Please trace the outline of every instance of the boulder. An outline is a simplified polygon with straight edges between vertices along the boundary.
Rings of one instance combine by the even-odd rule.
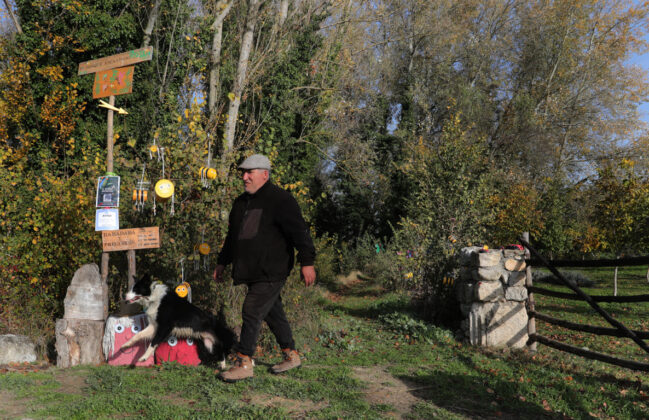
[[[495,301],[500,300],[504,297],[504,291],[501,282],[477,282],[473,289],[475,301],[476,300],[483,302],[491,302]]]
[[[99,268],[96,264],[86,264],[76,271],[67,292],[64,302],[64,319],[74,319],[104,321],[108,315],[108,287],[106,283],[101,280]]]
[[[31,363],[36,361],[37,357],[35,344],[26,336],[9,334],[7,335],[0,335],[0,364],[18,363],[22,363],[26,362]]]
[[[502,254],[500,250],[490,250],[485,252],[477,252],[472,254],[473,261],[473,265],[479,267],[491,267],[496,266],[501,264]]]
[[[506,300],[510,301],[514,301],[523,302],[527,300],[528,296],[527,289],[524,287],[508,287],[505,292],[505,296]]]
[[[528,316],[524,305],[517,302],[496,302],[492,303],[474,303],[469,314],[469,339],[472,345],[491,347],[506,347],[521,348],[525,346],[528,339],[527,328]]]

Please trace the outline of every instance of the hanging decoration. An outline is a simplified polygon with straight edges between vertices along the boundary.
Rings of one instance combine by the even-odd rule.
[[[150,145],[148,149],[149,150],[149,154],[150,160],[155,156],[157,156],[157,161],[161,161],[163,157],[161,154],[161,148],[157,145],[156,141],[157,137],[157,133],[155,134],[153,138],[153,144]]]
[[[148,196],[148,187],[151,183],[147,181],[145,183],[144,179],[146,164],[143,165],[142,174],[140,180],[137,182],[135,190],[133,192],[133,200],[135,203],[135,208],[138,212],[142,212],[144,205],[147,200]]]
[[[175,209],[174,184],[169,180],[165,178],[165,157],[164,148],[160,146],[160,150],[162,165],[162,178],[156,183],[154,188],[155,194],[155,198],[159,201],[164,203],[171,199],[171,204],[170,215],[175,215]],[[154,203],[155,206],[155,200]]]
[[[205,227],[202,227],[201,232],[201,243],[196,247],[200,255],[203,256],[203,269],[208,272],[209,268],[209,258],[211,249],[209,245],[205,241]]]
[[[211,161],[211,141],[208,145],[208,155],[206,163],[206,166],[199,168],[199,174],[202,186],[205,188],[209,188],[209,180],[213,180],[217,178],[217,173],[216,169],[210,167]]]

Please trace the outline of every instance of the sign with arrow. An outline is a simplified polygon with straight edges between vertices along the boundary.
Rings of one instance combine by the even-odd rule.
[[[95,73],[95,79],[93,87],[93,98],[95,99],[107,97],[113,95],[132,94],[134,66],[131,66],[114,69],[106,70]]]

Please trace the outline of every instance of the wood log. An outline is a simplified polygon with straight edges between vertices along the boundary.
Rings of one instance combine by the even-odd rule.
[[[530,337],[530,341],[535,341],[556,349],[577,355],[585,358],[602,361],[603,362],[623,367],[640,371],[649,371],[649,364],[630,360],[617,358],[609,355],[577,347],[556,341],[541,335],[536,334]]]
[[[57,366],[64,368],[79,365],[83,365],[87,364],[94,365],[103,363],[105,359],[103,355],[102,344],[104,332],[104,321],[92,320],[68,319],[57,319],[55,328],[56,338]]]
[[[527,248],[537,259],[568,287],[583,299],[598,313],[612,326],[625,333],[625,336],[631,338],[641,348],[646,352],[649,353],[649,346],[641,339],[637,337],[634,333],[621,323],[615,319],[603,309],[587,294],[582,291],[580,287],[575,284],[571,284],[559,271],[535,250],[524,238],[520,238],[521,244]]]
[[[642,302],[649,302],[649,294],[644,294],[642,295],[616,296],[597,296],[591,295],[592,300],[596,302],[610,302],[619,303]],[[585,300],[577,294],[560,292],[534,286],[527,286],[528,293],[537,293],[543,295],[555,297],[572,300]]]
[[[604,335],[616,337],[628,338],[623,332],[617,329],[575,323],[560,319],[555,318],[545,314],[534,311],[528,311],[529,316],[549,323],[555,325],[572,330],[585,332],[600,335]],[[639,331],[635,330],[633,331],[640,339],[649,339],[649,331]]]

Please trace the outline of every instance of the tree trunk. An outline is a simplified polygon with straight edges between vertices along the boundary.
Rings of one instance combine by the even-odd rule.
[[[238,120],[238,110],[240,105],[242,93],[246,84],[247,72],[248,63],[253,41],[254,32],[258,17],[258,9],[263,0],[249,0],[248,15],[246,21],[245,31],[242,39],[237,71],[232,91],[233,97],[231,97],[228,109],[228,117],[225,128],[225,151],[224,156],[234,148],[234,142],[236,129],[236,125]]]
[[[65,368],[78,365],[96,365],[104,362],[102,345],[105,321],[78,319],[58,319],[55,325],[57,361],[57,367]]]
[[[162,0],[156,0],[154,5],[149,15],[147,25],[144,31],[144,36],[143,43],[142,47],[147,47],[150,45],[151,37],[152,32],[158,17],[159,10]]]
[[[211,121],[215,116],[213,115],[215,106],[220,92],[220,72],[222,41],[222,36],[223,22],[231,10],[232,2],[230,1],[220,0],[216,7],[218,14],[211,27],[214,31],[210,61],[211,66],[210,70],[208,98],[209,112],[209,117]]]
[[[15,15],[11,6],[7,0],[3,0],[5,5],[6,10],[7,9],[14,24],[18,33],[22,34],[23,32],[20,24],[16,16]]]
[[[649,283],[649,266],[646,273],[646,278]]]
[[[618,273],[618,267],[615,267],[614,276],[614,290],[613,295],[616,296],[617,296],[618,284],[617,285]]]

